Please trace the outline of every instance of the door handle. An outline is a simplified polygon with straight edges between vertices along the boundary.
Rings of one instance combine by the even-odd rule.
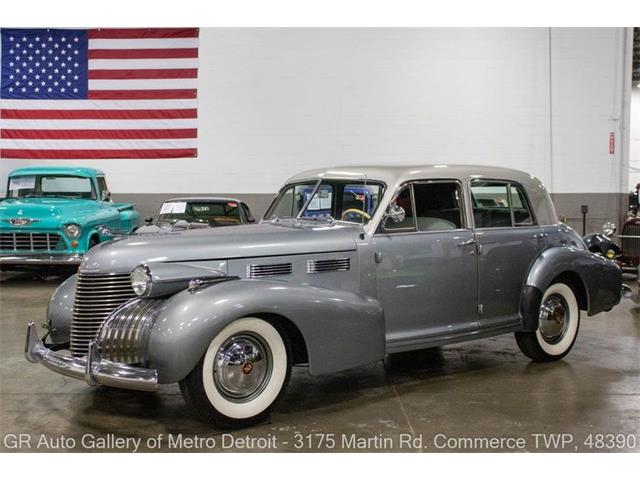
[[[469,239],[469,240],[458,243],[458,246],[461,247],[472,245],[476,244],[477,243],[475,239]]]

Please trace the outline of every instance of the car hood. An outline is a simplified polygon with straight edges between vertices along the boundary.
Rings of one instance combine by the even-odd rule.
[[[101,244],[94,248],[84,257],[80,270],[85,272],[114,273],[127,273],[141,263],[167,262],[192,262],[196,263],[208,260],[223,260],[235,258],[260,257],[323,252],[355,250],[356,246],[356,237],[361,231],[360,226],[341,225],[295,224],[283,222],[279,224],[265,223],[202,229],[167,233],[136,235]]]
[[[19,218],[28,218],[36,221],[28,225],[17,228],[24,229],[36,229],[58,228],[60,224],[79,220],[88,215],[95,213],[99,208],[96,201],[80,199],[42,198],[21,198],[19,199],[6,199],[0,202],[0,228],[16,228],[8,223],[8,219]]]

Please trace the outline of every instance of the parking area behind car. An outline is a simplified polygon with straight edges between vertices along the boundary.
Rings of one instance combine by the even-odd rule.
[[[601,445],[593,442],[595,435],[612,433],[639,436],[640,400],[640,306],[634,298],[625,298],[614,310],[591,317],[582,316],[577,344],[565,359],[547,364],[534,364],[520,353],[512,334],[443,348],[388,356],[384,362],[333,375],[310,377],[304,368],[295,368],[289,388],[269,422],[241,431],[222,432],[191,415],[176,385],[162,386],[156,394],[87,386],[83,382],[56,375],[25,360],[23,352],[27,321],[44,322],[48,299],[63,279],[55,276],[36,278],[29,274],[4,274],[0,275],[0,349],[3,361],[0,367],[0,439],[18,433],[31,435],[30,449],[26,444],[17,450],[64,450],[157,451],[149,439],[162,437],[160,451],[226,450],[239,451],[374,451],[414,449],[424,451],[463,451],[460,438],[525,438],[524,448],[504,440],[496,451],[524,450],[531,451],[640,451],[640,445]],[[549,435],[571,433],[573,441],[557,446]],[[139,445],[115,442],[118,438],[142,438]],[[58,444],[37,446],[42,433],[48,442],[59,440]],[[421,439],[412,446],[400,443],[402,438]],[[639,296],[635,280],[628,278],[624,282],[633,285],[633,296]],[[185,444],[186,438],[203,440],[196,446]],[[106,446],[95,440],[109,438],[115,441]],[[332,446],[323,435],[330,433],[336,444]],[[264,441],[241,442],[246,436]],[[0,450],[7,451],[10,447],[3,443]]]

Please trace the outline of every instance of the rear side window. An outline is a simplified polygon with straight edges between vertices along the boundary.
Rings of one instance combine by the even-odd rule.
[[[432,231],[453,230],[462,228],[461,192],[458,184],[454,182],[434,182],[432,183],[414,183],[414,192],[417,224],[419,231]]]
[[[533,225],[534,223],[532,215],[525,195],[520,187],[512,184],[510,188],[510,196],[514,219],[514,225],[516,226]]]
[[[520,186],[504,182],[488,181],[476,181],[471,183],[471,190],[475,228],[503,228],[507,227],[533,225],[534,223],[533,216],[525,195]]]

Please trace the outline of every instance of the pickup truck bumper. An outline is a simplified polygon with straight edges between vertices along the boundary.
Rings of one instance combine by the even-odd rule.
[[[97,350],[95,342],[90,343],[88,356],[79,358],[60,354],[46,347],[38,335],[33,321],[28,324],[25,346],[25,357],[29,362],[42,364],[49,369],[57,373],[80,380],[84,380],[91,386],[101,385],[132,390],[152,391],[156,390],[158,383],[158,375],[155,369],[142,368],[113,362],[101,358]]]
[[[36,266],[41,265],[79,265],[82,259],[82,255],[78,254],[61,254],[57,255],[45,254],[0,254],[0,266],[9,265],[19,265],[21,266],[32,265]]]

